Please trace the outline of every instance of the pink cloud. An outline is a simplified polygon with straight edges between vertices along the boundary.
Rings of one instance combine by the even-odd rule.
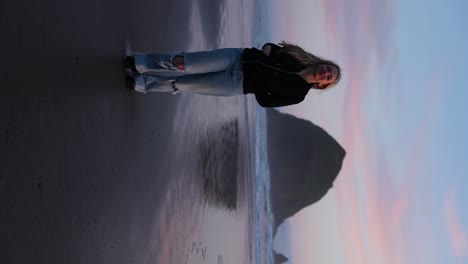
[[[423,122],[415,129],[416,139],[412,144],[411,151],[407,155],[413,159],[407,164],[405,185],[396,185],[391,165],[396,162],[386,160],[385,150],[381,150],[374,146],[362,116],[358,114],[349,115],[352,121],[346,129],[347,135],[344,139],[346,149],[348,153],[343,169],[344,175],[338,179],[336,186],[338,212],[340,216],[340,225],[342,237],[349,263],[405,263],[410,259],[417,258],[418,252],[408,250],[411,246],[411,238],[406,231],[410,229],[410,219],[415,218],[411,206],[416,202],[418,197],[413,197],[417,187],[426,184],[421,179],[422,175],[427,176],[427,173],[421,173],[421,168],[427,167],[424,163],[424,155],[427,151],[427,143],[430,139],[427,133],[431,124],[430,120]],[[423,224],[419,224],[419,229],[415,231],[423,237],[431,228]],[[423,205],[417,210],[426,215],[430,209]],[[437,95],[438,87],[435,80],[431,90]],[[430,100],[429,106],[437,106],[436,101]],[[438,96],[431,96],[432,99]],[[427,111],[430,116],[431,111]]]
[[[336,185],[337,205],[340,218],[340,225],[341,242],[344,248],[348,263],[404,263],[409,258],[407,250],[410,246],[406,237],[405,225],[411,213],[410,208],[412,189],[414,185],[409,179],[408,184],[400,188],[395,188],[388,170],[379,171],[380,177],[375,177],[376,164],[365,163],[364,168],[359,177],[363,182],[358,184],[359,179],[352,177],[340,177]],[[361,154],[357,157],[347,156],[343,170],[352,171],[357,169],[355,164],[363,160],[371,160],[370,151],[366,153],[363,148],[354,151]],[[363,191],[359,185],[363,186]]]
[[[342,66],[344,73],[349,81],[345,84],[349,99],[345,112],[348,113],[352,110],[358,110],[362,104],[365,82],[368,78],[368,74],[372,62],[382,69],[389,63],[394,63],[395,54],[395,50],[392,39],[393,29],[395,23],[394,4],[393,0],[384,2],[380,1],[364,0],[349,1],[343,0],[320,0],[321,11],[324,15],[324,21],[326,38],[328,46],[336,53],[333,57],[340,57],[338,63]],[[353,122],[350,120],[345,126]]]
[[[343,169],[344,172],[351,172],[347,175],[362,175],[363,185],[370,189],[369,194],[373,197],[363,198],[371,202],[363,209],[361,199],[362,194],[357,183],[358,179],[354,177],[342,177],[337,184],[337,191],[341,218],[340,231],[345,236],[342,240],[349,263],[384,263],[386,262],[375,262],[381,260],[379,256],[387,256],[388,263],[398,263],[391,261],[396,258],[397,254],[381,251],[391,251],[394,247],[389,244],[393,241],[386,236],[390,234],[383,213],[379,208],[379,201],[373,176],[376,168],[371,163],[373,150],[368,143],[369,132],[366,128],[366,122],[362,110],[365,82],[370,67],[372,54],[381,53],[384,48],[375,46],[380,44],[374,40],[378,39],[370,20],[374,18],[369,16],[369,8],[364,1],[357,2],[343,1],[321,1],[324,10],[327,39],[330,47],[340,50],[342,61],[337,62],[342,66],[347,81],[345,88],[347,92],[344,109],[343,125],[345,132],[345,136],[342,142],[348,153]],[[385,54],[376,56],[383,59]],[[355,172],[359,169],[364,169],[359,173]]]
[[[429,215],[431,208],[428,204],[418,202],[417,191],[417,186],[424,188],[430,188],[430,181],[427,177],[428,173],[423,170],[429,166],[425,162],[425,155],[428,151],[432,119],[422,120],[420,124],[415,124],[414,131],[410,134],[414,139],[408,152],[405,157],[411,157],[411,161],[404,165],[406,175],[404,184],[400,186],[396,184],[392,168],[396,164],[394,160],[389,160],[384,151],[373,145],[372,138],[363,116],[356,110],[349,112],[345,131],[344,144],[348,153],[343,168],[343,176],[338,178],[336,186],[338,213],[340,217],[340,225],[341,241],[346,252],[346,256],[350,263],[406,263],[410,260],[416,260],[424,253],[427,257],[427,249],[435,246],[426,241],[422,249],[414,249],[411,244],[414,238],[410,237],[409,230],[419,238],[423,237],[432,240],[430,233],[431,227],[425,223],[419,223],[415,229],[411,224],[415,216],[411,207],[418,203],[418,214]],[[429,83],[428,95],[426,107],[428,116],[433,116],[439,105],[440,85],[440,76],[435,76]],[[457,241],[458,249],[466,242],[466,237],[459,236],[452,240]],[[354,100],[350,100],[349,109],[356,107]],[[356,84],[360,79],[351,79]]]
[[[417,179],[410,179],[407,185],[397,188],[393,185],[390,165],[384,160],[380,160],[382,156],[371,141],[373,134],[368,125],[363,108],[366,89],[373,88],[366,85],[370,72],[382,72],[390,67],[386,66],[396,63],[396,49],[393,45],[392,36],[395,17],[393,1],[358,0],[354,1],[338,0],[321,0],[320,5],[323,13],[327,44],[335,52],[334,57],[341,58],[337,62],[342,66],[347,82],[341,85],[347,91],[343,119],[344,137],[341,141],[348,153],[343,168],[343,176],[338,179],[336,186],[337,204],[340,217],[340,232],[343,236],[341,240],[349,263],[405,263],[409,258],[409,241],[406,237],[407,221],[411,214],[410,205],[412,201],[412,182]],[[422,142],[414,151],[415,158],[424,150]],[[416,170],[420,161],[416,160],[409,173]],[[420,137],[423,142],[425,137]]]
[[[408,233],[414,213],[411,207],[419,198],[414,195],[416,187],[421,185],[421,177],[427,173],[420,173],[428,164],[424,164],[430,138],[429,133],[433,120],[422,120],[407,134],[415,139],[406,153],[401,154],[411,158],[411,162],[405,163],[408,179],[404,186],[397,186],[392,176],[392,167],[396,161],[387,161],[385,151],[374,145],[372,127],[368,124],[363,107],[367,89],[373,89],[366,84],[370,73],[389,71],[399,58],[392,40],[395,17],[394,9],[395,3],[391,0],[386,2],[367,0],[348,1],[344,0],[320,0],[321,11],[324,15],[324,20],[327,44],[333,51],[343,69],[346,83],[340,85],[346,90],[343,120],[344,136],[340,141],[348,152],[342,171],[343,177],[339,177],[335,186],[337,198],[337,210],[340,217],[340,227],[341,241],[349,263],[405,263],[410,259],[418,259],[419,251],[411,250],[411,238]],[[432,116],[438,108],[440,98],[441,76],[436,75],[430,82],[425,105],[427,116]],[[466,254],[466,235],[456,237],[453,230],[462,228],[456,225],[455,217],[451,217],[451,236],[458,254]],[[431,227],[422,222],[414,232],[426,238]],[[427,213],[432,209],[423,204],[418,212]]]
[[[328,41],[330,46],[343,50],[348,58],[353,60],[346,62],[352,64],[359,64],[366,61],[372,53],[376,53],[380,63],[385,63],[387,56],[392,48],[392,42],[391,40],[395,17],[394,12],[394,3],[392,0],[384,2],[380,1],[364,0],[349,1],[341,0],[321,0],[320,5],[325,18],[325,27]]]
[[[444,213],[448,229],[449,235],[450,240],[453,247],[454,252],[457,257],[463,257],[468,256],[468,242],[467,233],[466,229],[462,225],[459,216],[457,212],[456,201],[456,194],[455,190],[451,190],[447,195],[444,202]]]
[[[389,63],[393,63],[395,49],[392,43],[392,36],[394,21],[394,5],[393,0],[384,2],[380,1],[364,0],[349,1],[343,0],[320,0],[321,12],[324,16],[325,36],[329,48],[336,53],[332,57],[340,58],[338,62],[342,67],[346,83],[341,85],[346,92],[343,123],[346,133],[344,144],[347,149],[356,144],[361,144],[367,137],[362,107],[363,107],[367,87],[366,84],[370,70],[379,71],[370,65],[378,65],[382,69]]]

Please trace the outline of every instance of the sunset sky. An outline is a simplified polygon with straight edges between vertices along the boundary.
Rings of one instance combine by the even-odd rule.
[[[348,152],[343,168],[333,188],[322,201],[300,212],[290,220],[291,256],[296,263],[468,263],[468,207],[464,201],[468,201],[468,139],[468,86],[463,79],[468,68],[468,32],[467,1],[441,0],[294,0],[290,1],[272,0],[273,41],[287,40],[298,44],[313,52],[334,60],[343,67],[343,80],[337,87],[323,93],[311,92],[302,104],[281,109],[320,125],[337,139]]]

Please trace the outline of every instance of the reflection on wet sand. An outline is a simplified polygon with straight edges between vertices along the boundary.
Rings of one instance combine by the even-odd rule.
[[[238,134],[238,120],[234,119],[213,127],[209,128],[206,133],[201,139],[198,144],[198,151],[199,155],[198,159],[196,175],[199,175],[201,183],[204,198],[207,204],[222,207],[231,210],[236,208],[237,185],[239,141]]]

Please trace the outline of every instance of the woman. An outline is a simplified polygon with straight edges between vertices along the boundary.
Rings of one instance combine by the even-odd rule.
[[[230,96],[253,93],[261,107],[276,107],[296,104],[302,102],[310,89],[324,90],[338,83],[341,77],[341,69],[336,63],[326,60],[307,52],[300,47],[283,41],[278,45],[271,43],[264,44],[261,51],[255,48],[229,48],[210,51],[194,52],[175,54],[153,54],[133,53],[127,54],[126,61],[129,87],[141,92],[192,92],[201,94],[223,96]]]

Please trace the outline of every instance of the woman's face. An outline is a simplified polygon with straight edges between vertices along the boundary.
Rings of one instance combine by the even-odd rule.
[[[337,80],[338,76],[338,68],[333,65],[326,64],[322,64],[318,66],[318,67],[315,74],[315,79],[317,83],[321,86],[322,86],[333,83]]]

